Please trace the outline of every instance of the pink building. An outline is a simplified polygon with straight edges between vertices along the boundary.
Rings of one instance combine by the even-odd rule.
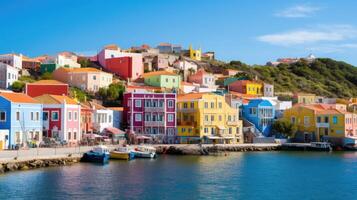
[[[188,78],[188,82],[193,83],[201,84],[199,85],[205,87],[209,88],[213,88],[216,87],[215,82],[215,76],[212,74],[207,72],[202,68],[201,68],[194,74],[189,76]]]
[[[172,143],[176,143],[176,94],[172,93],[124,93],[124,106],[123,121],[128,123],[128,128],[131,134],[133,132],[133,137],[136,141],[141,139],[150,139],[156,142]]]
[[[43,130],[46,137],[54,138],[61,141],[66,141],[69,145],[74,145],[78,144],[81,139],[81,132],[80,121],[81,107],[79,103],[75,100],[66,96],[60,95],[43,95],[35,98],[38,101],[43,104]]]
[[[143,59],[142,54],[138,53],[132,53],[122,52],[119,47],[118,47],[114,45],[113,45],[105,47],[102,51],[100,51],[94,60],[97,60],[103,68],[107,69],[112,72],[114,73],[118,73],[120,71],[124,71],[120,68],[125,68],[125,73],[121,74],[120,73],[117,75],[121,76],[125,79],[129,78],[133,80],[134,80],[141,76],[144,72]],[[114,59],[117,58],[124,58],[122,57],[127,57],[122,60],[123,59]],[[130,60],[127,59],[130,58]],[[124,62],[126,63],[121,63]]]

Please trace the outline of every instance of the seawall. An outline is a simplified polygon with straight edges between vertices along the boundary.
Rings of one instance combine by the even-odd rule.
[[[188,145],[159,145],[155,146],[157,154],[181,155],[208,155],[217,153],[230,152],[238,152],[259,151],[274,151],[279,150],[281,149],[281,145],[277,144],[247,144],[225,145],[195,145],[192,144]]]
[[[24,160],[16,160],[4,162],[0,163],[0,174],[13,171],[24,170],[36,169],[37,168],[52,167],[70,165],[77,163],[80,161],[80,157],[81,156],[78,155],[74,156],[61,157],[51,158],[39,158]]]

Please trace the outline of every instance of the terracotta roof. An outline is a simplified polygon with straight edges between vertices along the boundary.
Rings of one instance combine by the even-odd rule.
[[[163,75],[178,76],[178,75],[172,72],[164,71],[153,71],[155,72],[151,72],[145,73],[141,76],[146,77],[154,76]]]
[[[259,95],[245,94],[240,93],[238,92],[230,91],[228,92],[234,96],[242,98],[251,99],[259,97],[257,96]]]
[[[36,103],[38,104],[39,102],[27,95],[22,93],[12,93],[2,92],[1,91],[0,96],[12,102],[19,103]]]
[[[32,83],[28,83],[28,85],[68,85],[68,84],[55,80],[40,80]]]
[[[88,102],[84,102],[83,105],[85,105],[95,110],[100,110],[107,109],[107,108],[99,104],[92,101],[86,101]]]
[[[61,67],[63,68],[59,68],[62,69],[67,72],[77,73],[88,72],[104,72],[100,70],[95,68],[67,68]]]
[[[108,107],[108,109],[118,111],[123,111],[123,107]]]
[[[67,96],[61,95],[52,95],[47,94],[40,96],[34,98],[37,100],[41,103],[44,104],[63,104],[65,102],[67,103],[65,104],[78,105],[78,102],[75,100]]]
[[[180,100],[187,100],[198,99],[202,99],[203,95],[210,94],[214,95],[216,94],[208,93],[190,93],[188,94],[184,94],[178,95],[177,99]]]
[[[315,110],[313,111],[317,114],[342,114],[346,113],[331,107],[327,107],[323,105],[319,104],[310,104],[306,105],[301,104],[297,105],[303,107],[313,110]]]
[[[231,83],[232,84],[239,81],[240,82],[242,82],[242,85],[251,84],[262,84],[262,83],[258,81],[244,80],[237,80]]]

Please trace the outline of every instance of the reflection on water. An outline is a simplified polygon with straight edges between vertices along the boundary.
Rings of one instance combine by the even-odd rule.
[[[322,199],[354,199],[357,189],[357,153],[352,152],[344,153],[278,152],[248,152],[244,153],[228,153],[225,157],[223,153],[219,156],[161,156],[155,160],[112,161],[109,165],[96,165],[88,163],[62,167],[10,173],[0,176],[0,199],[71,199],[75,198],[94,199],[238,199],[303,199],[307,198]]]

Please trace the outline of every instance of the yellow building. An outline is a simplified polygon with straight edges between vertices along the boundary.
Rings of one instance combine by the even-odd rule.
[[[177,109],[177,119],[178,135],[181,143],[243,143],[242,122],[239,118],[237,109],[231,108],[225,101],[225,97],[210,93],[192,93],[178,96]]]
[[[312,104],[316,103],[316,95],[314,94],[302,93],[298,93],[294,95],[296,96],[295,97],[297,101],[297,103],[304,104]]]
[[[284,118],[297,126],[299,132],[294,136],[295,138],[305,142],[316,141],[322,141],[339,138],[342,139],[346,136],[345,129],[350,129],[349,125],[344,123],[347,121],[354,121],[352,120],[346,120],[346,118],[352,118],[352,114],[342,110],[338,110],[334,107],[330,105],[322,104],[313,104],[307,105],[299,104],[289,109],[284,112]],[[351,126],[352,130],[355,127]]]
[[[231,92],[232,91],[244,94],[253,95],[259,95],[257,96],[263,95],[262,88],[263,88],[263,84],[259,82],[247,80],[238,80],[229,84],[228,88]]]
[[[201,48],[197,50],[194,50],[190,44],[189,48],[189,52],[190,58],[194,60],[201,61],[201,52],[202,54]]]

